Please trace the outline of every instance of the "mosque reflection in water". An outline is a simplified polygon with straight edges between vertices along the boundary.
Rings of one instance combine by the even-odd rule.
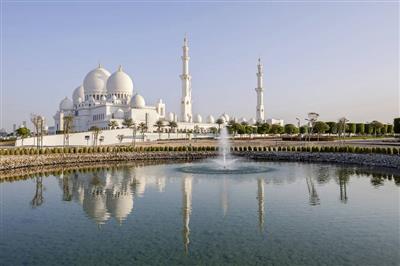
[[[79,203],[88,217],[94,221],[99,227],[114,218],[121,225],[133,211],[135,198],[143,196],[147,187],[154,187],[160,192],[164,192],[167,178],[158,173],[151,178],[143,167],[127,167],[119,169],[108,170],[104,169],[96,172],[71,172],[56,176],[59,186],[62,190],[62,201],[73,201]],[[316,168],[311,170],[305,179],[306,189],[309,195],[309,205],[314,206],[321,204],[315,183],[320,184],[328,182],[333,175],[338,187],[338,198],[343,203],[347,203],[348,199],[347,187],[350,177],[355,172],[341,169],[334,174],[321,172],[314,176]],[[181,177],[182,209],[182,235],[185,253],[188,253],[190,241],[190,219],[192,212],[192,194],[194,177],[188,173]],[[264,233],[265,219],[265,187],[272,182],[282,182],[269,178],[260,177],[255,180],[256,188],[255,203],[257,207],[258,225],[260,233]],[[227,215],[229,204],[229,178],[221,177],[220,198],[222,217]],[[45,201],[44,192],[43,177],[36,177],[33,197],[30,203],[33,208],[41,206]],[[382,185],[384,177],[373,175],[370,183],[375,186]],[[285,181],[289,183],[295,182],[289,178]]]

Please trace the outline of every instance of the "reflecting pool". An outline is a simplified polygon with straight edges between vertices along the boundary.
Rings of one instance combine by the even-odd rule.
[[[48,176],[36,176],[25,180],[1,183],[1,214],[0,265],[173,265],[177,264],[238,265],[398,265],[400,260],[399,203],[400,182],[398,173],[391,172],[371,173],[369,169],[322,164],[255,162],[250,166],[269,171],[208,174],[197,171],[203,162],[191,163],[111,167],[94,170],[64,171]]]

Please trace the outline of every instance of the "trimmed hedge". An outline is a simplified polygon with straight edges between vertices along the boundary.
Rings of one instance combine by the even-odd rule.
[[[72,153],[76,154],[89,153],[132,152],[189,152],[218,151],[218,147],[212,146],[174,146],[148,146],[144,147],[122,146],[98,146],[96,147],[67,147],[63,148],[59,147],[47,148],[40,149],[29,147],[20,147],[12,149],[0,149],[0,155],[31,155]],[[381,147],[337,146],[263,146],[236,146],[231,147],[231,151],[236,152],[305,152],[320,152],[325,153],[330,152],[366,154],[379,154],[400,155],[400,147]]]

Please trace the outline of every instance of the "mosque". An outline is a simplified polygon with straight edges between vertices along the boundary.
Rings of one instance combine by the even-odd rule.
[[[158,119],[167,123],[173,121],[177,123],[177,128],[181,130],[198,128],[202,132],[206,132],[212,127],[217,127],[215,118],[210,114],[204,119],[200,114],[192,115],[192,99],[191,76],[189,70],[189,50],[187,38],[185,37],[182,49],[183,49],[182,61],[181,88],[180,114],[172,113],[166,113],[166,105],[161,99],[153,105],[148,105],[144,97],[135,90],[132,79],[124,70],[121,66],[112,74],[101,65],[89,72],[85,77],[82,84],[73,91],[72,100],[66,96],[59,104],[59,109],[54,116],[55,126],[49,128],[49,133],[55,133],[62,132],[64,128],[64,117],[69,116],[73,116],[73,132],[80,132],[88,131],[92,127],[96,127],[104,130],[109,129],[109,125],[110,121],[114,121],[118,124],[117,128],[122,128],[123,120],[131,118],[136,125],[141,123],[145,123],[150,133],[155,130],[154,125]],[[263,67],[259,59],[258,65],[257,80],[257,96],[256,119],[252,118],[248,120],[244,118],[236,119],[239,122],[245,122],[252,124],[258,122],[264,122],[263,87]],[[219,118],[225,123],[229,122],[233,118],[226,114],[222,114]]]

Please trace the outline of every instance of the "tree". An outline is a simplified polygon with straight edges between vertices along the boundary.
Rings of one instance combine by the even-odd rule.
[[[327,122],[327,123],[329,127],[329,131],[328,129],[327,133],[332,134],[337,134],[338,132],[338,126],[336,122],[330,121],[331,122]]]
[[[216,127],[210,127],[209,129],[210,133],[214,134],[215,136],[217,134],[218,130]]]
[[[132,130],[132,141],[133,147],[135,147],[136,141],[136,136],[137,128],[136,123],[131,119],[133,118],[125,118],[123,122],[122,121],[122,125],[128,128],[131,128]]]
[[[387,124],[384,124],[380,131],[381,134],[383,135],[387,134],[388,126]]]
[[[298,133],[298,129],[295,125],[291,124],[286,124],[284,127],[284,132],[287,134],[291,135],[297,133]]]
[[[234,120],[230,120],[227,126],[227,127],[229,134],[232,134],[234,138],[236,136],[238,129],[238,122],[237,124]]]
[[[21,143],[23,147],[23,142],[25,138],[26,138],[31,135],[29,134],[31,133],[29,129],[25,127],[21,127],[16,130],[16,132],[17,136],[21,137]]]
[[[356,132],[356,124],[354,123],[348,123],[347,126],[346,132],[349,133],[349,137],[351,134],[355,134]]]
[[[218,118],[215,122],[216,122],[217,125],[218,123],[218,130],[220,133],[221,125],[224,124],[224,120],[222,118]]]
[[[371,135],[374,131],[374,130],[373,126],[369,123],[368,123],[366,124],[365,125],[365,132],[367,135]]]
[[[43,137],[45,125],[45,119],[43,116],[35,114],[31,114],[31,121],[35,128],[37,141],[37,148],[41,148],[43,145]]]
[[[257,127],[257,133],[260,134],[266,134],[268,133],[270,129],[270,125],[268,123],[265,123],[261,124],[261,125]]]
[[[329,125],[326,123],[322,121],[317,121],[314,126],[314,130],[317,134],[318,132],[318,141],[321,133],[322,134],[329,130]]]
[[[96,146],[98,141],[98,138],[101,132],[102,132],[100,128],[96,126],[92,126],[89,130],[93,132],[93,146]]]
[[[64,137],[63,146],[67,145],[65,144],[69,145],[69,135],[72,130],[73,124],[73,117],[72,115],[68,115],[64,117],[63,122],[63,133]]]
[[[393,134],[393,125],[392,124],[388,124],[387,131],[388,134]]]
[[[134,123],[132,119],[133,118],[125,118],[123,122],[122,121],[122,125],[128,128],[130,128]]]
[[[112,129],[117,129],[115,128],[119,127],[119,125],[117,121],[113,120],[111,121],[109,121],[108,126],[109,127]]]
[[[274,134],[280,134],[284,132],[284,130],[282,126],[278,124],[273,124],[270,128],[270,129],[269,133]]]
[[[176,130],[177,136],[178,138],[178,131],[175,129],[178,127],[177,123],[174,121],[169,121],[168,126],[169,127],[171,131],[175,131]]]
[[[399,134],[400,134],[400,116],[399,118],[395,118],[393,124],[393,129],[394,133]]]
[[[157,132],[159,133],[159,140],[161,139],[161,135],[162,129],[164,126],[164,124],[162,120],[158,120],[158,122],[157,120],[154,126],[157,128]]]
[[[304,125],[300,127],[299,130],[301,134],[307,134],[308,132],[308,126],[306,125]]]
[[[147,132],[148,128],[146,124],[143,122],[141,122],[138,127],[138,128],[142,134],[143,142],[145,138],[145,132]]]
[[[382,123],[376,120],[375,120],[371,122],[370,126],[372,127],[373,133],[375,136],[382,131],[380,130],[385,126]]]
[[[356,126],[356,133],[362,135],[365,133],[365,124],[363,123],[357,123]]]
[[[345,131],[346,133],[347,126],[346,124],[349,120],[344,117],[343,117],[339,119],[337,125],[337,130],[339,138],[343,135],[342,134],[344,135]]]

